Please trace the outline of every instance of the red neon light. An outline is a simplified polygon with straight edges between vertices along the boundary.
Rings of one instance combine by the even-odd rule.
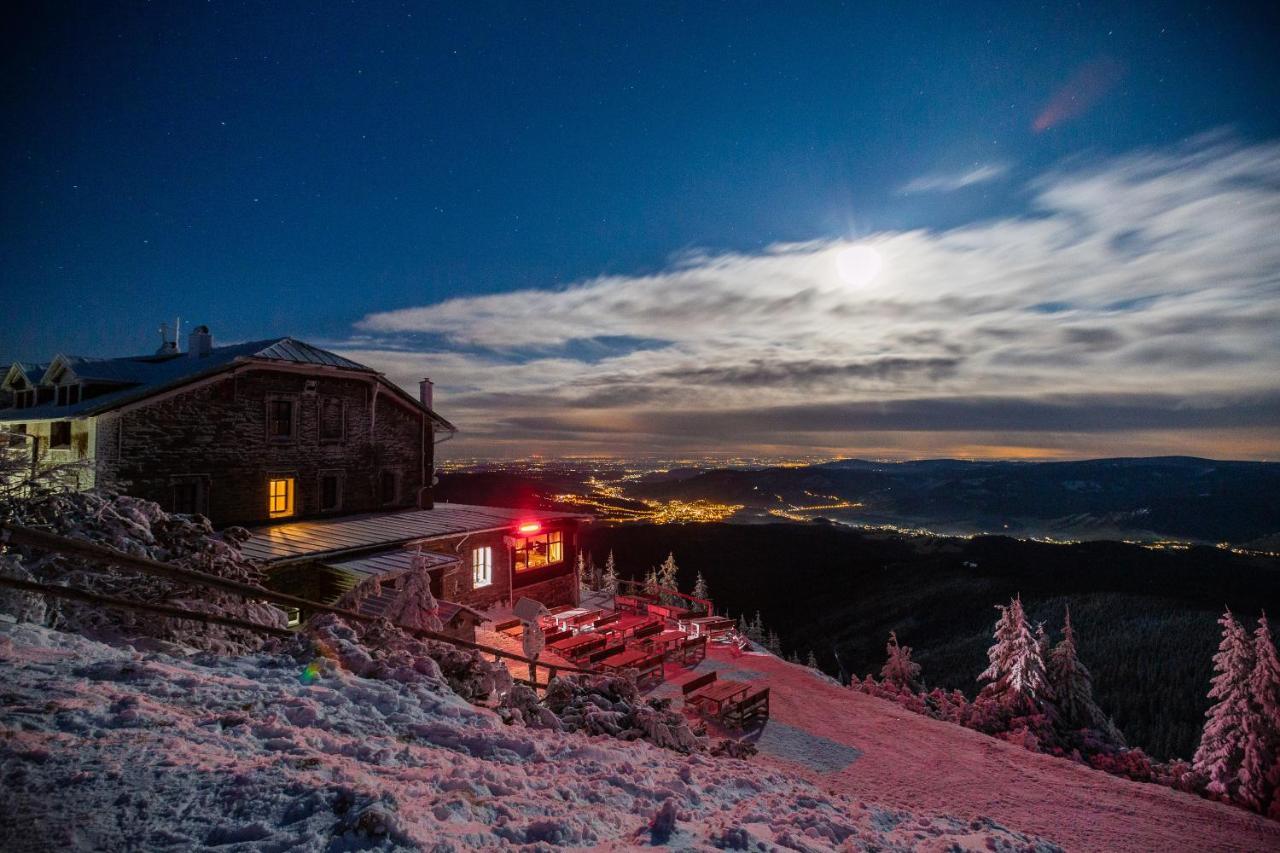
[[[540,522],[533,521],[520,524],[518,528],[518,531],[523,534],[531,534],[539,532],[541,528]]]

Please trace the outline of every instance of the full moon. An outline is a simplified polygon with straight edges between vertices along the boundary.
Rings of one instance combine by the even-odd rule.
[[[837,273],[845,283],[854,286],[862,286],[868,284],[877,277],[883,266],[883,258],[876,249],[866,246],[853,246],[839,251],[836,258]]]

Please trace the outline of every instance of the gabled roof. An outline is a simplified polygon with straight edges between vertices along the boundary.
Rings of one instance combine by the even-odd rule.
[[[63,364],[81,381],[121,385],[120,389],[96,395],[72,405],[49,403],[22,409],[10,408],[0,409],[0,422],[28,421],[80,417],[99,414],[225,371],[244,363],[275,362],[340,369],[380,377],[377,371],[334,353],[290,337],[284,337],[216,347],[202,358],[183,353],[102,359],[60,355],[50,364],[14,363],[36,385],[53,365]],[[405,401],[419,409],[423,408],[417,399],[389,381],[382,379]],[[456,429],[446,419],[428,409],[429,416],[443,429]]]

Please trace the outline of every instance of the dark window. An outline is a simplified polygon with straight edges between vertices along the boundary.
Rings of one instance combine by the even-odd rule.
[[[23,435],[27,434],[27,425],[24,423],[14,425],[13,432]]]
[[[398,478],[396,472],[387,470],[381,472],[380,485],[380,495],[382,504],[391,504],[397,502],[398,496]]]
[[[277,400],[268,401],[268,438],[279,440],[292,438],[294,434],[294,406],[291,400]]]
[[[203,511],[201,496],[201,483],[195,480],[176,481],[173,485],[173,512],[184,514],[195,514]]]
[[[325,441],[341,441],[344,437],[344,410],[343,401],[338,398],[322,398],[320,405],[320,440]]]
[[[320,482],[320,510],[325,511],[334,511],[341,508],[341,477],[336,474],[321,475]]]
[[[51,424],[50,443],[50,448],[69,448],[71,444],[71,421],[56,421]]]
[[[68,405],[70,386],[58,386],[56,390],[56,401],[57,405]]]

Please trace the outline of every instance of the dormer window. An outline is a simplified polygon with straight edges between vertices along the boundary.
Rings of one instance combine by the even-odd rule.
[[[15,392],[14,399],[16,408],[29,408],[35,405],[36,401],[36,390],[29,388],[27,389]]]
[[[74,405],[80,401],[81,397],[81,387],[79,383],[56,386],[56,404],[60,406]]]

